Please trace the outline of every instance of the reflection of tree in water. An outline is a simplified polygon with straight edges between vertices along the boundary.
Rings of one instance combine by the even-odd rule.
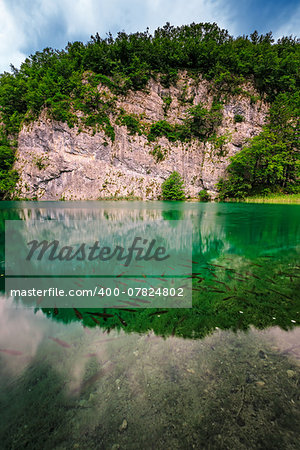
[[[107,330],[122,328],[126,331],[145,332],[152,329],[158,334],[165,336],[201,337],[210,333],[217,327],[227,329],[246,329],[252,324],[262,329],[276,324],[285,329],[299,323],[299,267],[297,259],[297,249],[299,230],[298,211],[297,206],[287,205],[204,204],[190,203],[165,202],[145,203],[141,202],[123,203],[92,202],[90,203],[70,203],[55,205],[38,203],[34,206],[24,204],[20,210],[2,210],[2,217],[9,218],[54,219],[61,228],[62,235],[79,219],[88,221],[93,220],[99,228],[115,235],[117,243],[121,225],[125,226],[125,232],[134,231],[136,225],[147,228],[147,223],[157,219],[163,219],[161,231],[170,242],[176,242],[177,230],[171,223],[183,219],[191,222],[193,226],[193,309],[171,310],[164,314],[150,314],[156,310],[138,309],[134,311],[108,310],[114,317],[95,317],[82,310],[83,319],[79,319],[72,309],[59,310],[57,314],[52,310],[43,310],[57,320],[65,322],[80,320],[87,327],[99,326]],[[182,225],[179,230],[182,234],[180,240],[191,239]],[[82,229],[78,227],[78,240],[82,241]],[[95,231],[95,237],[98,232],[98,227]]]
[[[290,265],[296,264],[294,269],[289,268],[289,273],[284,272],[282,261],[277,263],[271,258],[258,258],[256,264],[237,255],[227,260],[195,267],[193,278],[193,308],[187,309],[170,309],[164,310],[135,308],[129,306],[124,309],[91,310],[80,309],[81,319],[74,309],[43,309],[44,313],[55,319],[66,323],[80,320],[83,326],[90,327],[99,327],[109,332],[113,329],[122,329],[126,332],[147,332],[153,329],[156,334],[163,336],[178,336],[186,338],[201,338],[213,332],[216,327],[223,329],[244,330],[248,329],[250,325],[263,329],[272,326],[277,325],[284,329],[289,329],[299,324],[299,307],[300,271],[295,262],[289,255],[285,255]]]

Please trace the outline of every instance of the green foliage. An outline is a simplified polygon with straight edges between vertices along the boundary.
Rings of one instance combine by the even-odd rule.
[[[222,105],[214,102],[210,110],[206,109],[203,105],[197,105],[188,109],[186,118],[184,119],[183,124],[172,124],[164,120],[159,121],[152,124],[148,136],[148,140],[151,142],[160,137],[166,137],[171,142],[180,141],[185,142],[190,140],[193,138],[197,138],[203,141],[207,141],[212,135],[214,135],[218,127],[222,121]]]
[[[234,122],[236,123],[240,123],[244,121],[244,116],[243,116],[239,114],[235,114],[234,118]]]
[[[213,103],[210,110],[206,109],[202,104],[197,105],[193,107],[188,110],[189,116],[186,122],[190,129],[191,135],[200,139],[201,140],[206,141],[212,134],[216,132],[217,128],[222,122],[222,105],[219,103]]]
[[[122,113],[118,116],[117,123],[120,125],[126,126],[128,130],[130,135],[134,135],[136,134],[141,135],[143,130],[143,128],[141,125],[140,121],[136,115],[134,114],[127,114],[123,111],[120,112]]]
[[[211,196],[210,195],[207,191],[207,190],[204,189],[200,191],[198,195],[200,203],[201,202],[207,202],[211,200]]]
[[[184,182],[182,178],[178,172],[174,171],[164,182],[162,185],[162,194],[163,200],[184,200],[185,198],[184,187]]]
[[[150,150],[149,152],[155,159],[156,163],[160,162],[164,160],[166,160],[165,159],[167,155],[167,151],[166,149],[162,149],[160,145],[156,145],[153,150]]]
[[[115,38],[110,34],[103,40],[98,33],[85,44],[78,42],[69,43],[64,50],[54,50],[48,47],[29,56],[21,65],[19,70],[12,66],[12,72],[0,74],[0,121],[5,129],[6,136],[15,137],[23,124],[36,119],[45,107],[49,116],[56,120],[65,122],[71,127],[78,125],[80,130],[85,125],[93,128],[93,132],[104,130],[109,139],[114,140],[114,130],[110,121],[111,116],[116,112],[114,95],[125,95],[129,90],[144,89],[151,76],[156,77],[158,73],[160,81],[166,87],[176,83],[179,69],[195,74],[195,79],[199,79],[199,73],[205,79],[212,81],[219,92],[241,93],[241,83],[248,80],[253,81],[261,97],[273,102],[282,95],[288,94],[293,96],[298,90],[300,57],[299,42],[296,38],[284,37],[275,43],[270,32],[260,36],[256,31],[249,36],[234,38],[225,30],[220,28],[215,24],[203,23],[174,27],[168,23],[151,34],[147,31],[130,34],[121,31]],[[165,136],[171,141],[180,140],[184,142],[195,136],[204,141],[214,134],[221,119],[221,106],[215,102],[210,111],[199,105],[191,108],[188,116],[182,125],[168,125],[165,121],[152,125],[148,140],[154,140],[160,136]],[[131,118],[128,122],[129,133],[137,133],[137,123]],[[106,86],[110,92],[101,93],[98,89],[99,84]],[[169,106],[167,98],[164,104],[165,114]],[[285,187],[292,182],[288,178],[285,183]],[[257,97],[252,96],[252,102],[256,101]],[[287,171],[290,177],[291,167]]]
[[[170,106],[172,102],[172,98],[170,96],[167,96],[163,97],[163,105],[164,115],[166,116],[170,107]]]
[[[219,157],[223,157],[227,155],[227,151],[226,147],[225,147],[228,142],[230,142],[231,137],[231,133],[226,133],[223,135],[218,136],[214,133],[209,137],[208,141],[211,142],[212,146],[213,146],[214,154]]]
[[[9,141],[3,136],[0,135],[0,199],[3,199],[9,196],[13,191],[18,180],[18,175],[16,171],[12,169],[15,158],[15,150],[9,145]]]
[[[41,157],[34,157],[33,160],[34,163],[39,170],[42,170],[46,168],[48,164],[47,163],[47,157],[39,156]]]
[[[151,126],[148,136],[149,143],[150,142],[154,141],[156,138],[165,136],[170,142],[174,142],[178,140],[183,141],[189,140],[191,138],[190,131],[186,125],[176,124],[174,125],[164,120],[153,123]]]
[[[244,148],[232,158],[228,170],[228,178],[221,180],[218,184],[221,199],[230,198],[242,198],[253,195],[260,194],[265,195],[274,192],[280,192],[295,193],[299,192],[300,163],[299,150],[299,133],[300,99],[299,93],[292,94],[280,94],[269,111],[269,123],[258,136],[254,137],[248,146]]]

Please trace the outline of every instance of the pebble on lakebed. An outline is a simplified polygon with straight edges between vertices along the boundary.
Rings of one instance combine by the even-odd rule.
[[[120,433],[121,432],[127,429],[128,425],[127,421],[125,418],[119,428]]]

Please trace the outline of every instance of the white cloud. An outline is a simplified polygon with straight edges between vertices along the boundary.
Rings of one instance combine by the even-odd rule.
[[[223,0],[117,0],[55,0],[0,0],[1,55],[0,60],[0,72],[9,69],[9,64],[13,63],[17,65],[29,54],[48,46],[56,48],[63,48],[69,40],[88,40],[91,35],[97,32],[104,37],[108,31],[114,32],[125,30],[126,32],[143,31],[148,27],[152,31],[159,26],[164,25],[167,21],[174,25],[188,24],[192,22],[217,22],[221,27],[229,28],[230,32],[234,33],[233,21],[229,9],[229,3]]]
[[[9,12],[6,7],[4,3],[0,0],[0,73],[5,70],[9,71],[9,65],[12,64],[18,66],[24,60],[26,56],[20,49],[19,40],[25,41],[26,37],[18,27],[16,22],[13,16]]]
[[[137,31],[144,31],[148,26],[151,31],[169,21],[172,25],[181,25],[193,22],[215,22],[222,28],[228,29],[231,34],[236,35],[240,33],[241,20],[245,20],[243,13],[234,0],[74,0],[0,0],[0,73],[5,70],[9,70],[9,64],[18,65],[28,55],[47,46],[61,48],[65,47],[68,41],[81,40],[86,41],[97,32],[103,37],[110,31],[114,34],[118,31],[132,32]],[[276,35],[291,34],[299,25],[299,10],[286,25],[277,30]],[[239,0],[242,5],[244,0]]]
[[[293,35],[294,37],[297,32],[298,32],[298,36],[299,38],[300,22],[300,6],[298,6],[298,7],[293,13],[289,20],[283,24],[276,30],[275,30],[273,34],[275,38],[276,39],[277,39],[283,36],[288,36]]]

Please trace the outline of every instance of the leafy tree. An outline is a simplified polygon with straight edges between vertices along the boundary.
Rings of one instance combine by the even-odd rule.
[[[184,187],[184,182],[182,178],[178,172],[174,171],[164,182],[162,185],[162,196],[164,200],[184,200],[185,198]]]
[[[254,159],[255,173],[249,168],[251,175],[244,181],[251,191],[265,184],[274,186],[276,177],[281,187],[294,186],[297,170],[297,158],[295,154],[294,116],[290,115],[291,99],[298,94],[300,57],[299,40],[292,37],[283,37],[275,43],[271,33],[260,35],[255,31],[249,36],[240,36],[235,38],[215,23],[201,23],[175,27],[168,23],[150,35],[149,31],[127,34],[121,31],[115,38],[109,33],[106,38],[101,38],[97,32],[87,43],[78,42],[68,43],[64,50],[45,49],[27,57],[18,70],[12,66],[12,72],[0,74],[0,121],[9,139],[14,139],[24,123],[35,120],[44,108],[53,119],[66,122],[73,127],[78,121],[78,116],[83,116],[82,123],[93,127],[94,131],[100,128],[113,140],[114,132],[109,116],[115,112],[115,106],[111,98],[102,99],[97,89],[99,82],[107,86],[114,95],[124,95],[128,90],[144,89],[150,77],[158,77],[166,87],[176,82],[179,70],[187,70],[191,74],[210,80],[218,97],[241,92],[241,82],[252,81],[262,97],[277,106],[270,118],[270,126],[258,140],[254,141],[253,152],[257,155]],[[221,105],[216,100],[210,111],[199,105],[192,107],[183,125],[171,125],[163,121],[151,127],[149,139],[154,140],[160,136],[166,136],[171,141],[185,141],[195,137],[206,140],[214,134],[221,117]],[[260,180],[260,168],[267,166],[268,180]],[[267,157],[259,156],[258,147],[271,153]],[[132,120],[129,127],[138,130]],[[283,129],[278,123],[284,121]],[[4,171],[12,170],[5,166]],[[291,117],[287,121],[285,115]],[[14,148],[9,141],[8,146]],[[269,147],[275,145],[274,150]]]
[[[300,188],[299,182],[300,176],[299,128],[300,106],[300,97],[298,92],[292,95],[288,94],[280,94],[269,111],[269,123],[258,136],[254,137],[248,146],[244,148],[232,158],[228,170],[228,178],[219,182],[218,187],[220,191],[220,198],[223,199],[229,197],[243,197],[256,194],[261,194],[280,191],[285,192],[298,192]]]

